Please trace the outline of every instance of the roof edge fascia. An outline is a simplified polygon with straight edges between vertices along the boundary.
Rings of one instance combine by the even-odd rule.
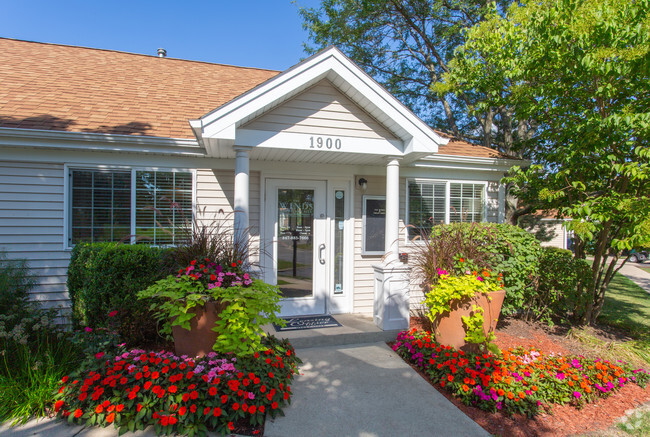
[[[18,146],[55,149],[78,149],[112,151],[123,151],[145,153],[156,153],[201,156],[205,156],[205,151],[196,139],[189,139],[143,136],[133,136],[121,134],[110,134],[85,132],[53,131],[49,130],[0,127],[0,146]]]
[[[410,124],[412,129],[405,128],[410,135],[424,142],[431,141],[437,146],[446,144],[450,140],[439,135],[429,126],[355,63],[334,46],[330,46],[277,75],[208,113],[196,120],[190,120],[190,124],[195,128],[201,127],[204,134],[207,127],[218,120],[228,120],[214,126],[210,130],[212,135],[223,132],[238,121],[253,113],[266,105],[257,105],[235,118],[232,114],[248,105],[252,105],[255,100],[266,95],[312,70],[333,60],[359,80],[375,95],[367,97],[377,108],[401,125]],[[344,75],[332,64],[325,72],[321,72],[324,78],[331,70],[345,80]],[[272,100],[276,101],[290,93],[284,92]],[[373,97],[378,96],[384,104],[377,104]],[[395,112],[391,114],[386,109],[391,109]],[[360,91],[359,87],[349,84]],[[403,119],[397,121],[396,116]],[[302,82],[309,83],[308,79]]]
[[[477,169],[495,171],[506,171],[515,166],[525,166],[530,164],[530,161],[524,160],[500,158],[473,157],[469,156],[447,155],[435,154],[420,159],[412,164],[412,166],[419,167],[469,169]]]

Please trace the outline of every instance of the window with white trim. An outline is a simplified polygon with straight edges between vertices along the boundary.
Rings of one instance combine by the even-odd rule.
[[[136,235],[138,242],[160,245],[175,244],[181,226],[192,220],[192,182],[193,174],[190,172],[111,169],[70,169],[70,213],[68,243],[71,246],[79,242],[132,241]]]
[[[433,225],[455,222],[479,222],[485,220],[485,183],[455,182],[445,181],[423,180],[409,180],[407,184],[407,220],[410,238],[429,233]]]

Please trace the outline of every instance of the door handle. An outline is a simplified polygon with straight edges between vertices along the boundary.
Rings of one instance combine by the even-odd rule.
[[[326,261],[325,260],[323,257],[323,251],[324,251],[326,247],[325,244],[320,244],[319,247],[319,261],[321,265],[324,265]]]

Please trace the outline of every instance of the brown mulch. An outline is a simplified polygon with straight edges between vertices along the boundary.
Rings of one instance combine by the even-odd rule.
[[[614,424],[625,415],[625,411],[650,403],[650,383],[644,390],[635,384],[628,384],[612,395],[595,403],[586,405],[580,410],[568,405],[554,406],[550,414],[542,414],[533,419],[518,415],[510,417],[500,413],[490,413],[474,407],[464,405],[436,383],[429,381],[436,389],[488,432],[497,436],[538,437],[579,435],[585,433],[605,430]],[[497,337],[496,344],[502,349],[521,346],[525,348],[533,347],[546,353],[555,353],[565,355],[589,355],[589,349],[577,341],[566,337],[565,333],[560,329],[547,329],[518,320],[508,320],[498,326],[496,333]],[[412,318],[411,328],[422,328],[422,320]],[[425,378],[424,374],[418,371]]]

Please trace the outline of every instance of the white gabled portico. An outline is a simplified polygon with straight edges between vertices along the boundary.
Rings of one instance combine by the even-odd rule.
[[[339,293],[341,269],[346,269],[347,277],[354,274],[347,266],[334,263],[353,243],[349,232],[344,233],[345,217],[351,217],[350,199],[356,184],[355,171],[363,174],[365,168],[385,167],[386,180],[384,257],[376,267],[374,317],[377,324],[385,330],[408,326],[408,268],[399,262],[399,244],[400,166],[434,154],[448,141],[437,134],[337,49],[330,47],[198,119],[189,121],[193,131],[209,157],[235,160],[234,205],[234,229],[236,238],[245,241],[249,238],[249,181],[251,166],[261,171],[266,202],[262,214],[261,238],[270,258],[262,263],[266,270],[265,277],[280,284],[287,282],[288,297],[293,290],[295,296],[283,300],[283,314],[305,314],[338,311],[353,312],[351,306],[337,308],[332,302],[317,298],[316,276],[334,293]],[[334,182],[331,169],[351,168],[345,182]],[[279,162],[296,164],[294,172],[278,172],[274,168]],[[300,293],[304,284],[308,272],[314,283],[312,294]],[[282,256],[292,258],[293,275],[280,278],[287,261]],[[323,170],[305,173],[300,166],[315,165]],[[314,203],[321,195],[325,206]],[[310,181],[324,181],[322,186]]]

